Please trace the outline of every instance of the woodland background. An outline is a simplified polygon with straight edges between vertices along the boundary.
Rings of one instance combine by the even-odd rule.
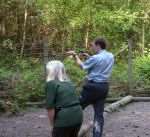
[[[47,60],[58,59],[62,60],[65,64],[69,75],[77,87],[77,91],[79,91],[86,73],[76,66],[74,61],[66,57],[65,52],[71,49],[76,50],[79,54],[82,50],[91,53],[88,49],[90,42],[98,36],[105,37],[109,43],[108,51],[109,49],[115,56],[115,64],[110,82],[111,84],[109,97],[117,97],[124,96],[128,94],[132,94],[135,96],[150,96],[150,36],[150,0],[144,0],[83,0],[1,0],[0,3],[0,111],[7,112],[7,111],[16,112],[27,107],[27,102],[36,102],[44,100],[45,95],[44,91],[45,79],[44,67]]]

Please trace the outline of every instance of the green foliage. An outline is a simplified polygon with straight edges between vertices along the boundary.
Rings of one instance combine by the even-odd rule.
[[[19,70],[20,70],[21,79],[17,85],[15,91],[15,97],[16,97],[19,104],[23,104],[28,101],[38,101],[42,99],[43,99],[44,95],[44,72],[42,66],[39,62],[36,62],[36,64],[33,64],[33,61],[30,61],[25,60],[17,62],[20,68]]]
[[[11,69],[12,70],[6,69],[8,64],[5,66],[0,68],[0,74],[1,80],[8,79],[11,81],[13,75],[14,76],[16,77],[15,85],[12,86],[14,86],[13,89],[10,89],[11,95],[9,98],[9,110],[13,112],[13,111],[17,110],[18,112],[18,108],[23,108],[25,107],[27,102],[35,102],[43,100],[45,96],[44,86],[45,84],[44,71],[43,65],[37,60],[27,58],[25,59],[19,59],[15,61],[15,68]],[[64,60],[64,63],[66,67],[67,72],[70,78],[76,85],[78,87],[77,90],[80,90],[81,84],[85,75],[85,72],[80,69],[75,63],[72,59],[68,59],[68,58]],[[1,108],[3,107],[1,103]]]
[[[12,89],[8,89],[6,88],[5,90],[10,92],[9,99],[11,105],[10,109],[11,111],[15,111],[17,107],[23,108],[27,102],[33,101],[34,102],[44,99],[45,94],[44,89],[45,81],[44,74],[44,70],[43,66],[38,60],[30,59],[21,59],[23,60],[18,59],[17,61],[16,59],[14,66],[16,68],[11,69],[9,68],[8,70],[8,64],[0,68],[0,80],[3,81],[6,79],[7,80],[11,82],[6,84]],[[15,77],[14,81],[13,82],[12,80],[13,77]],[[12,84],[14,85],[10,85],[12,82],[14,83]]]
[[[5,79],[9,78],[12,74],[13,73],[12,70],[9,69],[9,70],[4,67],[1,67],[0,70],[0,79],[3,80],[1,79]]]
[[[80,93],[84,80],[86,74],[85,71],[84,71],[78,66],[77,65],[73,59],[68,58],[64,60],[64,62],[66,69],[67,73],[69,76],[71,80],[72,81],[73,81],[76,86],[76,87],[77,93],[76,91],[77,95],[80,95]]]
[[[115,64],[113,68],[112,75],[112,79],[111,77],[112,81],[122,82],[127,83],[128,78],[127,71],[127,67],[128,67],[127,63],[117,63],[119,64]]]
[[[145,48],[144,50],[144,54],[147,56],[150,56],[150,48]],[[150,47],[150,44],[149,45]]]
[[[80,86],[80,84],[83,80],[85,76],[85,72],[78,67],[80,66],[76,66],[78,65],[74,62],[74,60],[68,58],[64,60],[64,63],[66,67],[66,70],[71,80],[76,83],[76,85]]]
[[[150,82],[150,57],[148,54],[147,56],[137,57],[134,62],[135,64],[135,69],[137,77],[137,80],[138,78],[141,82],[142,80],[143,85],[147,86],[145,85],[149,86]]]
[[[109,1],[107,0],[95,1],[83,0],[85,1],[77,0],[29,0],[5,0],[7,1],[2,0],[0,4],[0,12],[2,19],[0,32],[2,33],[0,43],[8,39],[14,43],[20,43],[21,47],[22,43],[24,28],[23,29],[24,23],[25,8],[27,5],[27,9],[28,17],[27,15],[26,34],[26,42],[31,42],[44,36],[43,33],[45,31],[50,40],[51,45],[55,51],[62,51],[66,48],[76,48],[78,44],[82,49],[88,32],[88,41],[98,36],[104,36],[108,38],[110,42],[113,46],[113,50],[116,50],[121,47],[122,43],[123,43],[127,40],[126,35],[130,30],[134,30],[134,31],[138,36],[136,43],[138,46],[141,41],[141,27],[144,21],[147,31],[150,24],[149,19],[140,18],[145,15],[146,12],[149,17],[149,7],[150,3],[146,0],[137,0],[139,1],[131,0],[126,1],[122,0],[113,0]],[[148,42],[150,35],[149,30],[145,34],[145,38]],[[13,51],[15,51],[17,46],[13,45]],[[51,35],[56,31],[55,37]],[[148,43],[146,42],[145,46],[148,47]],[[25,3],[27,4],[25,7]]]

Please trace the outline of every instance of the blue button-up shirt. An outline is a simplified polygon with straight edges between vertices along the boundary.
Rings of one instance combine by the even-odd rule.
[[[91,80],[95,82],[108,82],[108,80],[110,76],[112,71],[112,67],[114,63],[114,58],[113,54],[105,50],[101,50],[98,54],[92,56],[84,62],[81,66],[84,70],[87,70],[88,74],[87,78],[89,79],[87,80]]]

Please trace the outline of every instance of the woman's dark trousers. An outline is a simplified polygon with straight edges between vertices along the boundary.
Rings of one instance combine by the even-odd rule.
[[[78,125],[66,127],[54,127],[52,134],[52,137],[77,137],[78,135],[79,130],[81,126],[81,124]]]

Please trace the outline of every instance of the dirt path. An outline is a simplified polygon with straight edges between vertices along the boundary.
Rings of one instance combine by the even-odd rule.
[[[116,112],[114,113],[106,119],[105,126],[105,137],[150,137],[150,102],[144,103],[133,103],[124,108],[119,110],[119,112]]]
[[[104,133],[104,137],[150,137],[150,102],[145,102],[141,103],[133,103],[124,108],[119,110],[119,112],[116,112],[106,118],[105,123]],[[11,117],[1,116],[0,119],[0,137],[50,137],[49,132],[49,122],[46,115],[46,111],[43,109],[31,109],[33,110],[27,112],[23,115],[15,117]],[[88,107],[85,112],[86,122],[87,122],[91,119],[93,114],[92,109],[91,107]]]

